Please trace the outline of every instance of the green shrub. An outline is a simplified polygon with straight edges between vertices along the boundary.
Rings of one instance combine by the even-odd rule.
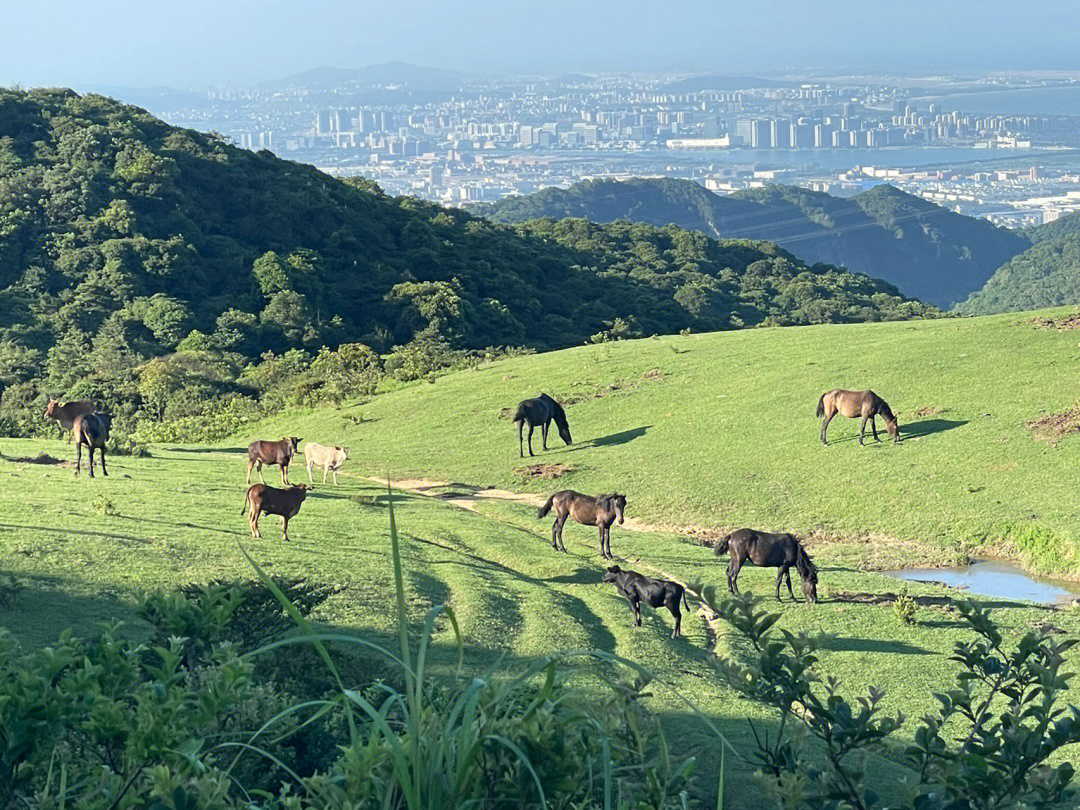
[[[738,660],[724,656],[717,661],[720,673],[736,691],[778,714],[778,732],[760,736],[751,722],[756,749],[754,760],[763,790],[782,808],[844,807],[865,810],[876,808],[994,810],[1032,805],[1046,807],[1067,795],[1074,770],[1068,762],[1053,767],[1047,762],[1060,748],[1080,741],[1080,710],[1060,705],[1070,676],[1062,672],[1064,653],[1077,642],[1070,639],[1055,640],[1046,629],[1031,630],[1008,650],[988,611],[967,600],[956,603],[961,617],[975,636],[971,641],[956,643],[952,659],[959,665],[955,686],[935,694],[941,709],[922,718],[904,755],[912,773],[903,790],[887,797],[877,797],[867,784],[865,769],[869,759],[904,722],[903,716],[884,714],[884,693],[873,687],[852,703],[840,693],[838,681],[817,674],[817,652],[824,644],[823,637],[786,633],[778,639],[773,628],[780,616],[761,609],[761,598],[742,596],[717,603],[713,588],[705,588],[704,600],[747,641],[750,650]]]
[[[908,588],[905,584],[897,595],[893,605],[893,610],[896,617],[904,624],[909,625],[914,623],[917,607],[915,600],[909,596]]]

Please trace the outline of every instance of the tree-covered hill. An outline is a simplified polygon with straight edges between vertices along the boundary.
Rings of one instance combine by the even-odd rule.
[[[0,90],[0,383],[6,402],[30,403],[46,394],[70,396],[89,379],[108,386],[142,368],[148,358],[196,351],[228,357],[228,378],[264,353],[363,343],[381,352],[422,339],[417,355],[431,347],[478,348],[495,345],[555,349],[599,337],[723,329],[768,322],[784,324],[891,319],[923,315],[928,309],[881,282],[825,266],[808,267],[771,243],[719,241],[673,227],[540,222],[511,227],[410,198],[391,198],[366,181],[342,182],[303,165],[233,147],[219,137],[170,126],[144,112],[103,97],[62,90]]]
[[[498,202],[485,212],[499,222],[516,222],[542,216],[578,216],[601,222],[628,220],[661,226],[671,223],[719,238],[765,239],[776,242],[806,261],[834,264],[890,282],[906,294],[947,308],[981,287],[1000,265],[1029,246],[1024,236],[948,210],[884,184],[847,199],[791,186],[773,185],[720,197],[691,181],[661,178],[624,181],[595,180]]]
[[[1024,231],[1035,244],[1000,267],[982,288],[957,307],[960,312],[973,315],[1025,310],[1061,305],[1080,303],[1080,214],[1072,214],[1053,222]]]

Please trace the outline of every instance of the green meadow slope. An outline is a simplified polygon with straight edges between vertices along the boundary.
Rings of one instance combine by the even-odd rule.
[[[819,532],[846,542],[815,538],[811,551],[821,570],[821,605],[783,606],[780,628],[833,635],[821,657],[821,670],[840,679],[848,695],[882,686],[888,707],[914,719],[935,708],[930,694],[951,684],[953,644],[968,638],[941,587],[911,584],[920,604],[913,625],[902,625],[891,608],[897,580],[863,569],[955,557],[957,552],[1004,543],[1038,567],[1075,572],[1075,437],[1055,445],[1034,438],[1025,421],[1072,407],[1078,388],[1077,333],[1036,328],[1029,314],[909,323],[758,330],[597,345],[510,360],[394,390],[350,407],[284,414],[221,446],[153,446],[147,458],[113,457],[110,478],[75,478],[69,465],[39,462],[73,457],[72,448],[54,440],[5,440],[0,448],[4,508],[0,518],[0,624],[27,646],[47,644],[66,626],[92,633],[98,622],[120,618],[139,633],[134,603],[143,588],[251,576],[240,543],[272,574],[334,585],[336,593],[312,616],[322,625],[392,644],[393,606],[385,489],[368,478],[382,474],[449,481],[426,492],[461,501],[482,486],[536,495],[564,485],[587,491],[616,488],[629,494],[629,516],[650,522],[715,527],[741,524]],[[752,744],[745,718],[768,719],[720,685],[711,651],[738,654],[738,643],[692,608],[681,639],[671,640],[672,617],[646,609],[643,628],[634,629],[628,605],[602,579],[595,529],[567,525],[567,556],[550,550],[549,526],[527,502],[480,498],[465,507],[399,489],[397,519],[403,538],[410,617],[417,626],[429,607],[442,601],[454,608],[462,628],[469,672],[557,651],[601,648],[642,664],[659,676],[649,705],[664,717],[680,752],[701,758],[700,797],[713,802],[718,744],[671,687],[716,721],[742,753]],[[293,541],[283,545],[275,517],[263,518],[263,540],[250,540],[241,515],[247,440],[286,434],[351,446],[341,485],[319,485],[290,527]],[[724,566],[705,545],[671,531],[613,528],[612,549],[626,567],[721,586]],[[831,385],[871,385],[896,406],[906,439],[898,446],[857,446],[854,420],[835,421],[828,449],[817,443],[816,398]],[[555,437],[534,463],[573,465],[558,481],[522,480],[514,427],[500,412],[541,389],[566,399],[576,444],[567,448]],[[1047,621],[1068,634],[1080,633],[1080,612],[983,599],[1010,636]],[[727,807],[759,806],[742,762],[729,758]],[[915,724],[911,721],[870,771],[886,786],[898,775],[898,752]],[[386,674],[377,662],[340,651],[349,679],[361,684]],[[448,675],[455,659],[448,626],[436,633],[435,669]],[[745,591],[769,593],[774,573],[747,567],[740,582]],[[291,478],[306,478],[299,458]]]
[[[549,450],[534,461],[573,467],[556,484],[589,492],[618,489],[629,497],[629,513],[652,523],[712,527],[754,526],[857,537],[932,540],[945,547],[1014,554],[1039,570],[1080,574],[1080,515],[1073,506],[1080,463],[1070,436],[1042,440],[1025,423],[1070,409],[1080,396],[1077,332],[1037,328],[1028,314],[905,323],[753,330],[597,345],[511,360],[413,385],[347,408],[286,415],[259,426],[258,435],[290,434],[350,446],[351,464],[374,475],[389,470],[395,478],[422,477],[541,493],[557,485],[522,475],[515,428],[501,411],[544,390],[565,401],[575,444],[566,448],[552,431]],[[872,388],[891,404],[900,418],[902,443],[857,446],[858,421],[837,418],[830,427],[830,447],[820,445],[815,410],[820,393],[834,387]]]

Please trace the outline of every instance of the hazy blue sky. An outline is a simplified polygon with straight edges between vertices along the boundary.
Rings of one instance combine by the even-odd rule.
[[[1080,4],[1071,0],[886,0],[743,0],[739,2],[563,0],[474,0],[351,2],[347,0],[291,2],[235,0],[195,1],[0,0],[0,84],[87,86],[109,84],[195,88],[222,82],[253,82],[280,77],[319,66],[352,67],[395,59],[480,73],[512,73],[603,70],[757,72],[795,68],[916,71],[950,69],[1080,69]]]

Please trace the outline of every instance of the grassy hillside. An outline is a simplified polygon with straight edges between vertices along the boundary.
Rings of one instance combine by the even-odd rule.
[[[602,579],[595,529],[567,525],[567,556],[550,550],[549,525],[529,503],[476,496],[482,486],[538,494],[560,487],[627,492],[629,518],[710,527],[743,524],[819,532],[810,549],[821,570],[821,605],[782,607],[782,629],[833,634],[821,656],[821,670],[840,679],[848,695],[874,684],[887,690],[886,706],[914,719],[936,707],[929,694],[951,682],[953,643],[969,638],[940,587],[914,584],[915,624],[901,624],[892,608],[898,581],[867,569],[950,559],[965,550],[1009,543],[1042,569],[1076,571],[1075,435],[1055,445],[1032,438],[1026,420],[1072,407],[1079,382],[1075,333],[1036,328],[1027,315],[887,324],[769,329],[604,344],[509,360],[394,390],[344,408],[284,413],[219,446],[153,446],[149,458],[113,457],[110,478],[75,478],[69,465],[73,449],[58,441],[4,440],[0,464],[6,506],[0,521],[0,624],[27,646],[46,644],[66,625],[90,633],[99,621],[123,617],[138,635],[132,604],[142,588],[252,575],[237,544],[241,542],[271,574],[336,586],[335,594],[313,616],[321,625],[389,643],[394,629],[385,490],[368,476],[423,477],[453,483],[398,494],[410,617],[417,623],[434,603],[450,603],[461,622],[470,672],[556,650],[591,648],[617,653],[657,673],[649,706],[661,714],[680,750],[701,758],[699,797],[712,803],[718,754],[715,738],[688,712],[672,685],[718,723],[742,753],[751,750],[747,716],[769,728],[762,713],[721,686],[710,652],[739,653],[730,632],[695,613],[684,620],[684,638],[672,641],[670,615],[644,610],[644,627],[634,630],[628,606]],[[247,440],[284,434],[350,446],[350,459],[338,487],[318,485],[291,525],[292,543],[283,544],[275,518],[263,518],[263,540],[250,540],[241,515]],[[611,547],[625,567],[721,586],[725,564],[695,539],[667,530],[614,527]],[[514,430],[499,412],[541,389],[565,399],[576,444],[566,449],[552,433],[552,449],[533,461],[570,467],[557,481],[522,480]],[[830,448],[819,445],[814,410],[820,392],[835,384],[872,386],[896,407],[905,439],[899,446],[857,446],[851,420],[833,422]],[[1010,636],[1045,622],[1069,634],[1080,632],[1080,613],[983,599]],[[759,807],[743,762],[729,757],[727,807]],[[883,787],[895,783],[899,750],[915,724],[912,720],[870,771]],[[338,652],[351,683],[386,675],[375,661]],[[443,626],[434,653],[435,671],[448,675],[454,660],[450,628]],[[743,589],[767,594],[774,573],[750,567],[741,574]],[[307,479],[298,458],[291,478]]]
[[[671,223],[716,237],[766,239],[777,242],[805,261],[835,264],[890,282],[906,294],[947,308],[980,288],[1000,265],[1030,245],[1024,236],[957,214],[885,184],[847,199],[792,186],[772,185],[724,196],[713,194],[692,181],[648,178],[625,181],[595,180],[577,184],[568,189],[547,189],[528,196],[503,200],[491,207],[487,215],[500,222],[515,222],[535,217],[574,216],[605,223],[622,219],[661,226]]]
[[[115,458],[108,478],[76,479],[68,467],[20,461],[43,453],[68,459],[71,450],[59,441],[11,440],[4,443],[0,469],[7,507],[0,522],[1,625],[29,647],[49,643],[64,626],[92,633],[100,620],[127,619],[129,633],[141,632],[131,608],[140,589],[252,575],[238,548],[238,541],[274,576],[305,578],[337,589],[312,617],[324,628],[348,632],[393,647],[394,621],[385,489],[353,473],[342,476],[339,487],[319,487],[290,525],[292,542],[283,545],[275,518],[263,519],[263,540],[250,540],[240,511],[245,461],[238,447],[153,448],[151,458]],[[649,708],[661,714],[679,754],[699,757],[698,795],[713,804],[718,754],[716,738],[687,709],[670,684],[716,722],[741,753],[752,750],[746,717],[769,729],[769,718],[722,686],[712,664],[712,650],[727,654],[737,649],[723,626],[710,627],[694,612],[684,618],[684,637],[671,640],[671,616],[643,609],[643,628],[634,629],[626,602],[600,580],[606,563],[598,558],[594,531],[570,524],[565,533],[569,554],[554,553],[547,544],[549,521],[537,521],[534,507],[511,502],[479,501],[472,512],[425,496],[399,492],[396,513],[402,539],[410,617],[417,626],[430,606],[444,601],[454,608],[466,643],[466,671],[483,672],[501,658],[509,666],[551,651],[591,648],[615,653],[649,668],[661,679],[650,688]],[[891,608],[896,581],[882,575],[857,571],[840,546],[813,549],[822,571],[821,603],[815,607],[785,605],[780,626],[790,631],[827,632],[835,636],[821,653],[822,670],[841,679],[848,695],[873,684],[887,689],[886,706],[914,718],[931,709],[930,691],[947,682],[954,670],[948,659],[953,643],[969,637],[954,613],[942,607],[941,589],[913,584],[910,591],[920,602],[914,625],[901,625]],[[611,545],[622,563],[647,572],[658,569],[688,581],[721,584],[724,565],[708,549],[670,534],[633,532],[615,527]],[[1080,632],[1080,613],[1055,613],[1026,604],[986,601],[1009,632],[1047,621],[1069,633]],[[743,762],[728,756],[726,806],[740,809],[760,806]],[[334,651],[348,683],[364,683],[387,674],[376,659]],[[437,674],[449,674],[456,659],[448,624],[437,633],[432,666]],[[897,776],[898,747],[911,738],[905,729],[885,758],[871,761],[871,773],[884,786]],[[771,571],[747,568],[741,576],[742,589],[767,594],[774,578]],[[22,586],[16,597],[9,596],[12,577]],[[455,487],[432,492],[463,492]]]
[[[556,483],[521,479],[515,428],[499,412],[545,390],[565,401],[575,444],[565,448],[553,432],[549,450],[534,461],[572,467],[556,484],[589,492],[616,489],[628,493],[630,514],[654,523],[728,526],[746,525],[869,538],[926,539],[952,549],[1002,548],[1042,569],[1080,574],[1080,521],[1073,506],[1073,482],[1080,473],[1073,437],[1042,441],[1025,423],[1072,409],[1080,390],[1076,332],[1035,328],[1026,314],[906,323],[771,329],[621,342],[505,361],[408,387],[340,411],[319,410],[272,419],[257,429],[259,436],[296,435],[349,446],[358,469],[534,492],[549,491]],[[903,441],[898,445],[856,445],[858,421],[836,418],[830,428],[831,447],[820,445],[815,410],[821,392],[835,387],[874,388],[898,413]]]

